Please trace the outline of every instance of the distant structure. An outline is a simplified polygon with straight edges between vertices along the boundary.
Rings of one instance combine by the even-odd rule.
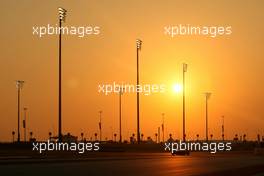
[[[99,113],[99,131],[100,139],[100,143],[102,140],[102,112],[104,111],[100,110]]]
[[[160,127],[158,127],[158,143],[160,143]]]
[[[140,141],[140,119],[139,115],[140,117],[139,102],[139,93],[137,90],[137,140],[139,145]],[[141,49],[142,41],[139,39],[136,40],[137,56],[137,88],[139,85],[139,52]]]
[[[222,140],[224,141],[225,140],[224,127],[224,116],[222,116]]]
[[[124,88],[123,90],[120,86],[119,89],[120,89],[119,92],[119,142],[122,143],[122,101],[121,103],[122,97],[123,92],[124,94]]]
[[[24,134],[24,141],[25,143],[27,141],[26,132],[27,134],[26,130],[26,125],[27,127],[26,123],[27,125],[26,120],[27,112],[28,108],[24,107],[24,118],[23,122]]]
[[[62,46],[61,42],[62,24],[62,22],[65,22],[66,17],[66,13],[67,11],[63,8],[60,7],[58,8],[59,12],[59,98],[58,96],[59,102],[59,110],[58,117],[59,115],[58,124],[58,139],[61,143],[62,139],[62,123],[61,106],[62,106],[61,103],[62,102],[61,99],[62,99],[61,92],[62,83],[61,74],[61,44]]]
[[[17,92],[18,90],[17,105],[18,110],[17,108],[18,117],[18,121],[17,136],[18,134],[17,138],[17,141],[19,144],[20,140],[20,98],[21,90],[23,86],[24,82],[23,80],[17,80],[16,82]]]
[[[155,139],[156,143],[158,143],[158,139],[157,138],[158,134],[156,132],[155,134]]]
[[[164,135],[165,135],[164,133],[165,129],[165,125],[164,127],[165,123],[164,125],[164,119],[165,113],[162,113],[162,138],[163,144],[165,142]]]
[[[185,122],[185,72],[187,72],[187,64],[185,63],[183,63],[183,141],[187,140],[186,139]]]
[[[66,134],[68,135],[63,135],[62,138],[62,142],[70,143],[73,142],[77,143],[78,141],[78,137],[76,136],[74,136],[69,133]]]
[[[211,94],[210,92],[205,92],[206,102],[206,141],[208,141],[208,99],[210,98]]]

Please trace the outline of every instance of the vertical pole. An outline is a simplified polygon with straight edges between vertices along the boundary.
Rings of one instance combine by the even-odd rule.
[[[100,122],[99,121],[100,126],[98,127],[100,127],[99,132],[100,130],[100,143],[102,140],[102,121],[101,117],[102,111],[99,111],[100,119],[99,118]]]
[[[185,126],[185,64],[183,64],[183,141],[187,140],[186,139]]]
[[[206,94],[206,141],[208,141],[208,97]]]
[[[160,127],[158,127],[158,143],[160,143]]]
[[[18,113],[18,131],[17,142],[20,142],[20,91],[21,87],[19,86],[21,86],[19,83],[18,88],[18,98],[17,96],[18,100],[18,103],[17,101],[18,105],[18,111],[17,109]]]
[[[23,125],[24,129],[24,142],[28,141],[26,139],[26,120],[27,108],[24,108],[24,121]]]
[[[222,116],[222,140],[224,141],[225,140],[224,133],[224,116]]]
[[[140,125],[139,116],[139,93],[137,90],[137,140],[139,145],[140,141],[140,127],[139,123]],[[139,85],[139,49],[137,46],[137,88]]]
[[[61,109],[61,31],[62,33],[61,28],[62,21],[63,20],[59,19],[59,28],[60,26],[59,32],[60,30],[59,37],[59,112],[58,116],[59,115],[58,127],[58,131],[59,135],[58,133],[59,142],[62,142],[62,124]]]
[[[162,135],[163,140],[163,144],[165,142],[164,137],[165,126],[164,125],[164,115],[166,114],[162,113],[162,129],[163,137]]]
[[[119,95],[119,141],[121,144],[122,140],[122,134],[121,123],[122,125],[121,117],[122,113],[121,115],[122,111],[121,113],[121,104],[122,106],[121,102],[122,90],[120,90]]]

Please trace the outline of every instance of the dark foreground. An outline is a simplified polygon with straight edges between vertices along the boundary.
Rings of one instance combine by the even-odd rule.
[[[264,175],[264,157],[255,155],[251,152],[229,152],[213,154],[207,153],[193,153],[189,156],[173,156],[168,153],[144,153],[110,152],[104,153],[92,153],[87,155],[66,157],[58,156],[49,157],[15,156],[2,156],[0,159],[0,165],[1,175],[46,175],[85,175],[106,176],[110,175],[121,176],[131,175],[142,176],[164,176],[187,175],[235,175],[257,175],[255,176]]]

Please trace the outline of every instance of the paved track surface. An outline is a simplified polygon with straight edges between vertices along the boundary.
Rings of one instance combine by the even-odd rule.
[[[256,156],[250,153],[237,153],[210,154],[208,153],[193,153],[189,156],[173,156],[168,153],[95,153],[87,155],[71,157],[54,156],[50,157],[37,157],[24,156],[0,157],[0,165],[1,175],[28,175],[26,176],[35,175],[63,175],[65,176],[70,175],[109,176],[107,175],[120,176],[124,176],[128,175],[135,176],[164,176],[187,175],[249,175],[255,175],[257,176],[264,175],[264,156]]]

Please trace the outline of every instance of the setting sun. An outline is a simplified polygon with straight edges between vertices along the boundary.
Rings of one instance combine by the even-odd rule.
[[[182,85],[178,84],[173,84],[172,89],[174,93],[178,93],[182,91]]]

